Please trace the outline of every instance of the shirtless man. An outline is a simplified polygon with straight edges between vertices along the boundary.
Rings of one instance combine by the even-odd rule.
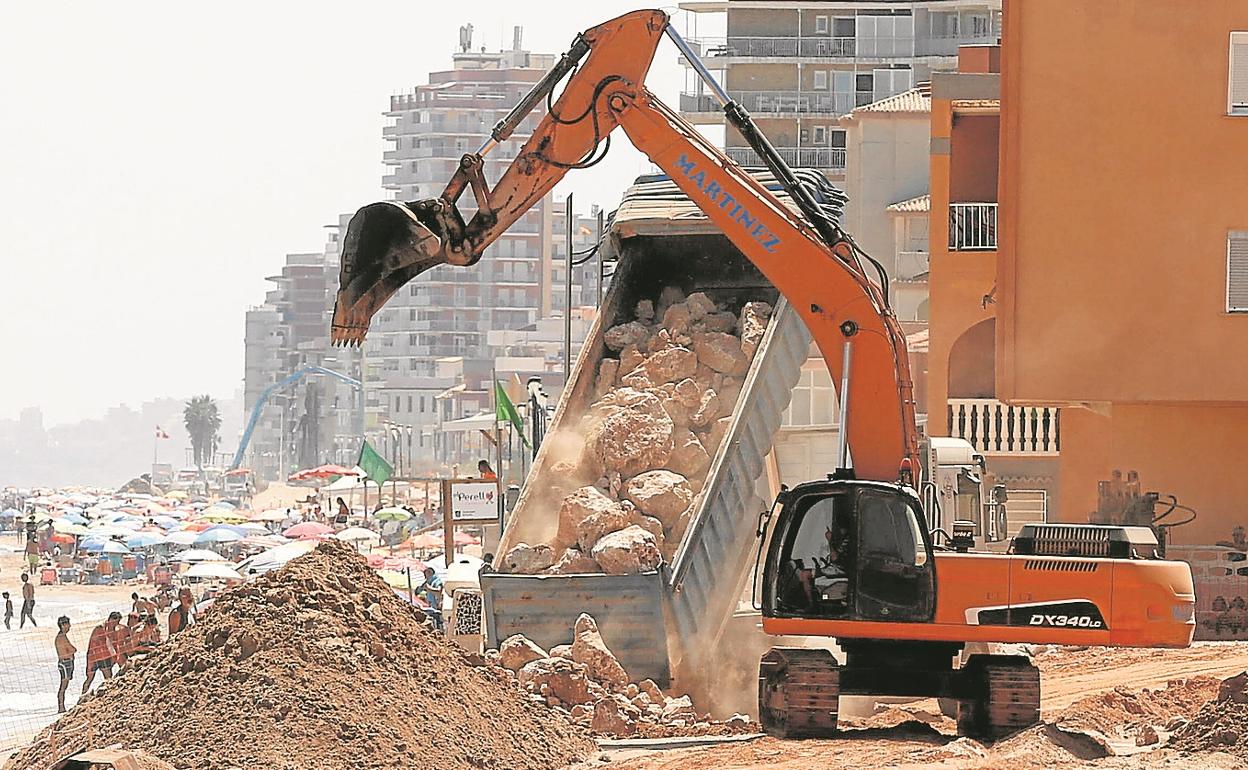
[[[60,616],[57,621],[59,631],[54,640],[54,645],[57,658],[57,667],[60,678],[58,693],[58,713],[66,712],[65,697],[68,686],[74,675],[74,666],[77,649],[68,638],[68,632],[70,628],[70,619],[66,616]]]
[[[35,606],[35,597],[34,585],[30,580],[29,574],[21,573],[23,603],[19,620],[19,629],[24,627],[26,620],[29,619],[33,626],[37,626],[33,615],[33,611]]]

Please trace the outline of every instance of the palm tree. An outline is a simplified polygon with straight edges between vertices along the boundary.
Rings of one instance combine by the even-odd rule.
[[[219,430],[221,423],[218,407],[209,395],[203,395],[192,398],[185,406],[183,415],[185,427],[191,439],[194,461],[201,471],[206,461],[210,464],[219,442]]]

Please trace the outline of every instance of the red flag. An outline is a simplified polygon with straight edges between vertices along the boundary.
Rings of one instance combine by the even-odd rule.
[[[155,437],[158,439],[170,439],[170,436],[157,424],[156,429]]]

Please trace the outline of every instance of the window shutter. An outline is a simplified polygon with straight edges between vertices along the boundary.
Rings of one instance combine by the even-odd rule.
[[[1248,115],[1248,32],[1231,32],[1229,71],[1229,113],[1234,114]]]
[[[1248,231],[1231,232],[1228,237],[1227,270],[1227,312],[1248,312]]]

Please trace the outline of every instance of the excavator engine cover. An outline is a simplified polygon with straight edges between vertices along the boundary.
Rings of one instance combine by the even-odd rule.
[[[340,280],[332,323],[331,336],[334,344],[357,345],[362,344],[372,317],[396,291],[411,279],[437,266],[452,261],[447,255],[447,227],[440,213],[454,210],[454,206],[443,206],[441,200],[434,199],[411,205],[396,201],[374,203],[360,208],[350,221],[343,241]]]

